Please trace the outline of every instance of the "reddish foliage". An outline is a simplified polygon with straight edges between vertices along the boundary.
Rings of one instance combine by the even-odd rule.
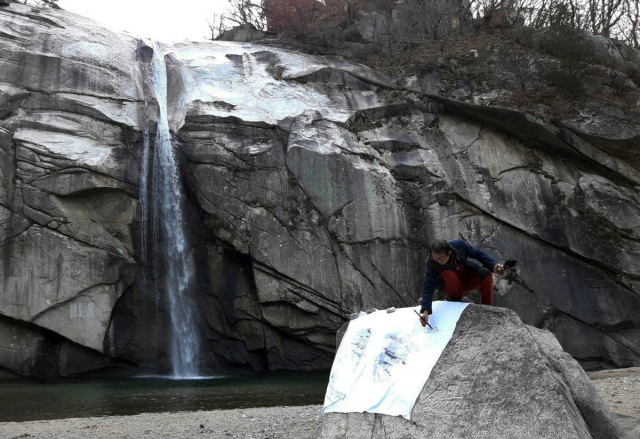
[[[267,21],[267,29],[272,32],[291,32],[298,36],[305,34],[317,24],[322,23],[322,27],[329,28],[337,26],[343,27],[354,22],[356,15],[361,8],[362,0],[326,0],[322,2],[315,0],[264,0],[265,14]]]
[[[286,30],[299,34],[314,20],[315,16],[324,5],[316,0],[265,0],[266,15],[267,21],[267,30],[277,32]]]
[[[325,18],[330,25],[346,25],[354,23],[357,12],[361,9],[360,0],[325,0],[326,9]]]

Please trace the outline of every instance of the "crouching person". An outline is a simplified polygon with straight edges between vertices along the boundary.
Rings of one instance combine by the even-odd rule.
[[[479,289],[483,305],[493,305],[493,281],[492,272],[504,276],[506,270],[483,251],[462,240],[436,240],[430,244],[430,253],[426,263],[421,302],[421,323],[423,327],[427,324],[429,317],[432,312],[432,301],[435,288],[443,291],[455,301],[460,301],[464,294]],[[469,257],[475,259],[485,267],[481,267],[473,262],[469,261]]]

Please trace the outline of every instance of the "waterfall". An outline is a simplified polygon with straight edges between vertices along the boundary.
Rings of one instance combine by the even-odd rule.
[[[154,44],[150,68],[151,85],[158,104],[158,118],[154,144],[152,152],[150,138],[147,128],[143,134],[143,153],[140,186],[141,220],[141,257],[146,270],[151,265],[155,268],[156,282],[147,282],[143,280],[143,288],[154,288],[157,311],[162,284],[167,296],[170,309],[171,325],[170,350],[174,378],[189,378],[198,376],[199,335],[196,327],[195,306],[187,291],[190,284],[190,271],[187,265],[187,249],[182,206],[184,198],[184,192],[178,170],[178,166],[169,129],[167,107],[167,81],[166,66],[163,54],[160,48]]]
[[[149,228],[149,183],[148,179],[150,164],[150,153],[151,149],[149,127],[149,117],[147,101],[145,99],[145,113],[145,121],[143,129],[143,153],[141,166],[140,179],[139,200],[141,207],[140,230],[140,260],[142,261],[143,267],[141,280],[142,290],[147,291],[150,287],[147,254],[148,247],[147,237]],[[159,300],[157,290],[156,292],[155,311],[158,311]]]

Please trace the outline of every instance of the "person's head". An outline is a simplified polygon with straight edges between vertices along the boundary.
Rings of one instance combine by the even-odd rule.
[[[436,240],[431,243],[429,248],[430,252],[431,259],[438,263],[438,264],[443,265],[448,259],[451,253],[451,247],[449,243],[445,240]]]

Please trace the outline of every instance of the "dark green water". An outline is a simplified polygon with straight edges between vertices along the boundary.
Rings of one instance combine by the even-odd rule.
[[[322,404],[329,377],[329,372],[317,373],[280,373],[239,375],[197,380],[177,380],[158,378],[139,378],[100,380],[69,379],[44,383],[25,381],[0,382],[0,422],[23,421],[95,416],[128,415],[152,412],[206,410],[297,405]]]

